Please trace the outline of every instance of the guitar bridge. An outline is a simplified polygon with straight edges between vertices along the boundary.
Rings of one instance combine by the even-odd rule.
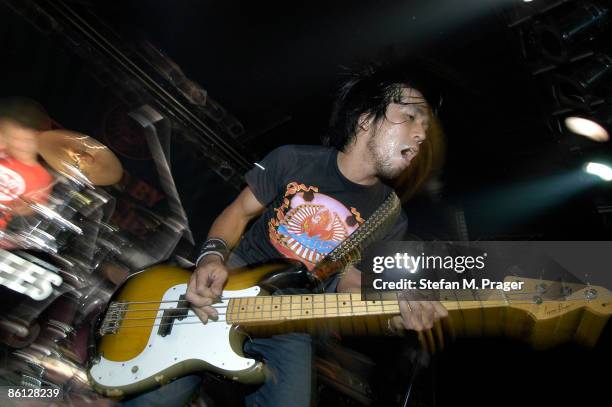
[[[127,304],[124,303],[112,302],[109,306],[106,314],[102,322],[98,331],[99,335],[102,336],[109,334],[116,334],[118,330],[125,312],[127,309]]]

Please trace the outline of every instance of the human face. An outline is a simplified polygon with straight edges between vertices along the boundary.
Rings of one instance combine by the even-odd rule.
[[[31,162],[36,161],[38,146],[38,131],[24,127],[12,120],[4,119],[0,119],[0,134],[7,152],[13,157],[25,162]]]
[[[430,110],[423,96],[418,90],[411,88],[403,88],[401,94],[401,100],[396,103],[389,103],[385,116],[377,127],[372,133],[368,142],[368,147],[371,152],[377,176],[388,179],[394,179],[407,169],[411,162],[419,152],[420,146],[425,140],[429,124]]]

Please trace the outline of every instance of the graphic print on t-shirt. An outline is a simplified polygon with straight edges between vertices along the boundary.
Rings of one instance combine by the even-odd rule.
[[[364,222],[356,208],[348,208],[336,199],[319,192],[318,187],[291,182],[287,187],[282,204],[279,208],[275,208],[276,216],[269,221],[268,227],[271,244],[284,256],[301,261],[311,270],[321,260]]]
[[[16,197],[21,195],[25,192],[26,186],[24,179],[20,174],[5,166],[4,166],[0,160],[0,202],[8,202],[13,201]]]

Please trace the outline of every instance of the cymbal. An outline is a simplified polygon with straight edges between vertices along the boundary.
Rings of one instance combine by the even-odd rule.
[[[123,170],[120,161],[110,149],[96,140],[86,135],[66,130],[52,130],[42,132],[39,137],[39,153],[53,169],[67,176],[74,176],[75,169],[86,177],[92,185],[114,185],[122,178]]]

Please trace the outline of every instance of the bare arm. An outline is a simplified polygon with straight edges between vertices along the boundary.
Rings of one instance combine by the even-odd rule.
[[[192,303],[192,309],[205,324],[209,317],[215,318],[219,315],[212,305],[220,296],[228,277],[228,272],[220,257],[215,255],[208,255],[201,260],[192,275],[186,293],[186,299]],[[250,188],[246,187],[240,194],[215,220],[209,232],[208,237],[214,237],[224,239],[230,248],[234,247],[240,239],[249,221],[263,212],[265,208],[255,197]]]
[[[246,187],[234,201],[227,207],[223,211],[215,220],[208,234],[208,238],[215,237],[220,238],[227,242],[229,248],[233,248],[239,241],[249,221],[263,212],[265,208],[256,198],[250,188]]]

